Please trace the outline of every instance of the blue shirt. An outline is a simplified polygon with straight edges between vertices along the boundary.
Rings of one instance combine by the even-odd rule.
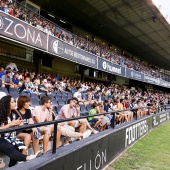
[[[4,8],[0,7],[0,10],[5,12]]]
[[[19,80],[18,79],[14,79],[14,78],[13,76],[12,81],[13,83],[17,85],[19,84]]]
[[[88,100],[89,96],[85,93],[83,93],[82,96],[83,99]]]
[[[0,72],[0,77],[1,79],[4,74],[5,76],[5,72]]]
[[[108,112],[108,111],[110,107],[110,105],[108,105],[104,104],[104,111]]]

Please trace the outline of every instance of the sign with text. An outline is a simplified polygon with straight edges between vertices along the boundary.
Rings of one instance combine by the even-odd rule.
[[[22,21],[4,13],[0,11],[0,34],[2,35],[18,41],[32,46],[35,47],[45,50],[47,50],[47,34]]]
[[[162,81],[158,78],[156,78],[146,75],[144,77],[144,81],[147,83],[156,84],[154,85],[159,85],[161,82]]]
[[[137,71],[128,69],[127,67],[126,69],[126,77],[137,80],[142,81],[144,81],[144,74],[141,73]]]
[[[52,36],[49,36],[48,51],[53,54],[55,55],[64,57],[66,59],[71,60],[80,64],[86,65],[90,67],[97,68],[97,57],[82,50],[83,49],[78,48],[56,38]]]
[[[117,65],[101,58],[98,58],[98,69],[103,71],[118,75],[126,77],[125,76],[125,68],[120,66],[121,65]]]

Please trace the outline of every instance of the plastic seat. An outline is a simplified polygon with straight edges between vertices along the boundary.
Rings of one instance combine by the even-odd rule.
[[[61,98],[57,100],[59,106],[60,105],[65,105],[65,101]]]
[[[6,92],[4,93],[9,94],[7,88],[3,87],[0,87],[0,92]]]
[[[56,113],[59,114],[59,112],[63,105],[60,105],[56,106]]]
[[[68,99],[72,99],[74,97],[72,95],[68,95],[67,97]]]
[[[46,94],[42,93],[41,93],[39,97],[40,97],[41,100],[41,97],[46,96]]]
[[[32,107],[39,106],[40,105],[39,100],[40,99],[35,98],[31,98],[30,104]]]
[[[34,93],[31,93],[31,98],[35,98],[39,99],[39,98],[38,94]]]
[[[71,90],[72,94],[73,94],[78,90],[75,88]]]
[[[60,99],[62,97],[60,95],[56,94],[55,99],[56,97],[56,100]]]
[[[19,93],[17,92],[11,92],[10,94],[15,101],[16,101],[19,96]]]
[[[52,100],[56,99],[55,98],[52,94],[47,94],[47,97],[48,95],[51,99]]]
[[[0,79],[0,88],[2,85],[2,79]]]
[[[18,89],[16,88],[9,88],[9,93],[11,94],[13,92],[17,92],[18,94]]]
[[[58,106],[58,102],[54,99],[56,98],[51,98],[51,102],[53,103],[53,106]]]
[[[64,95],[63,94],[62,98],[64,101],[68,100],[68,97]]]
[[[51,93],[49,93],[55,97],[56,96],[56,92],[55,91],[51,91]]]
[[[92,105],[90,104],[89,103],[86,107],[86,109],[88,112],[92,109]]]
[[[67,96],[67,92],[65,91],[62,92],[62,97],[63,95]]]
[[[70,92],[67,92],[67,95],[74,95]]]
[[[88,115],[88,110],[87,112],[86,108],[84,104],[80,104],[80,114],[83,115]]]
[[[57,90],[56,95],[62,96],[62,94],[59,90],[58,92]]]

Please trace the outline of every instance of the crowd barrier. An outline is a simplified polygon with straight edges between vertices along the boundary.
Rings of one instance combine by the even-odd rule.
[[[15,166],[9,169],[17,170],[20,169],[24,170],[25,169],[48,169],[75,170],[91,170],[102,169],[106,166],[122,152],[136,141],[146,134],[152,129],[166,121],[170,118],[170,110],[166,110],[159,113],[153,114],[140,118],[135,117],[133,121],[124,123],[99,133],[91,136],[82,140],[74,142],[70,145],[59,148],[56,153],[56,135],[57,124],[64,121],[74,120],[88,117],[90,116],[85,116],[64,120],[58,120],[36,124],[19,127],[16,127],[4,130],[0,130],[0,134],[11,132],[18,130],[28,129],[34,127],[38,127],[43,125],[47,125],[54,124],[55,129],[53,139],[53,147],[51,151],[44,155],[40,157],[35,159]],[[115,115],[115,112],[110,114]],[[104,115],[108,113],[104,113]]]

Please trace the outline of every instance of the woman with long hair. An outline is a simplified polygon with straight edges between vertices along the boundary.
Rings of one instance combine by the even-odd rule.
[[[21,89],[20,87],[20,94],[24,94],[24,93],[28,95],[30,98],[31,96],[33,85],[33,83],[31,82],[29,77],[26,77],[25,80],[24,84],[23,82]]]
[[[20,126],[30,124],[34,124],[34,122],[32,118],[31,111],[29,108],[30,102],[30,98],[27,96],[20,96],[17,101],[17,110],[15,110],[16,114],[16,119],[18,119],[22,120],[22,124],[21,122]],[[16,131],[16,137],[20,139],[20,140],[24,142],[24,143],[27,148],[27,149],[23,149],[22,153],[25,154],[26,154],[26,152],[29,146],[31,141],[31,137],[33,140],[37,134],[38,133],[37,128],[31,128],[33,129],[24,130],[20,130]]]
[[[20,141],[16,138],[15,139],[14,134],[10,133],[6,134],[2,134],[0,138],[0,153],[7,155],[10,159],[9,167],[14,166],[17,162],[18,161],[27,161],[32,159],[36,157],[39,153],[38,151],[35,155],[32,155],[28,156],[21,153],[20,151],[25,148],[25,145]],[[5,129],[20,125],[22,121],[19,117],[19,119],[14,119],[15,115],[12,111],[15,110],[16,104],[12,96],[5,96],[1,98],[0,103],[0,130],[3,129]],[[15,142],[16,141],[18,142]]]

